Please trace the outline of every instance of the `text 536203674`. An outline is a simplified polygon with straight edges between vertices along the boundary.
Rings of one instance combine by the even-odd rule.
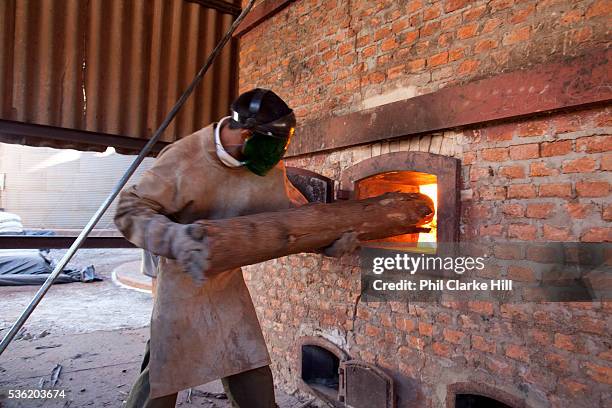
[[[7,395],[8,399],[52,399],[65,398],[66,394],[65,390],[61,389],[22,389],[24,390],[16,389],[7,389]]]

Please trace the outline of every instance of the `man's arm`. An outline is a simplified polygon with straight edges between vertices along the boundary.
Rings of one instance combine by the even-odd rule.
[[[198,281],[204,281],[203,273],[206,256],[204,237],[201,227],[196,224],[182,224],[174,221],[173,216],[182,210],[189,202],[188,198],[180,191],[181,167],[185,160],[180,149],[171,145],[163,150],[151,169],[145,172],[139,182],[121,193],[119,197],[114,220],[118,229],[129,241],[153,254],[180,261],[184,270],[189,273]]]

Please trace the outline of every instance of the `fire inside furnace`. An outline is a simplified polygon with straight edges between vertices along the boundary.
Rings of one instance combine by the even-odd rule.
[[[437,178],[435,175],[426,173],[409,171],[394,171],[374,175],[363,179],[356,182],[355,192],[357,200],[380,195],[386,192],[417,192],[426,195],[432,199],[436,213],[431,221],[418,227],[430,229],[430,231],[417,233],[400,235],[380,240],[369,241],[369,245],[376,246],[406,248],[417,247],[424,250],[429,248],[434,249],[437,241],[437,213],[438,199]]]

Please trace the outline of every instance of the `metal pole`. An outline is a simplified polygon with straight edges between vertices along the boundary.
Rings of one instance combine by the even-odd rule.
[[[37,292],[32,300],[2,340],[0,344],[0,355],[2,354],[47,292],[57,277],[83,243],[86,238],[111,204],[168,126],[199,83],[222,49],[229,40],[237,27],[252,8],[255,0],[250,0],[223,38],[216,46],[189,86],[184,92],[139,154],[92,217],[42,286]]]

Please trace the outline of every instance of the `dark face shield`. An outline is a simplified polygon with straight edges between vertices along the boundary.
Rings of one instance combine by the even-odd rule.
[[[251,130],[252,134],[244,143],[242,152],[245,158],[245,165],[249,170],[258,175],[263,176],[266,174],[279,163],[286,151],[295,130],[295,117],[293,112],[272,122],[261,124],[249,118],[240,122],[238,114],[234,112],[232,119],[236,124],[242,128]]]
[[[279,163],[286,151],[290,140],[289,138],[278,138],[273,136],[269,136],[255,131],[252,136],[246,140],[243,146],[243,154],[246,158],[245,165],[250,171],[260,176],[264,176]]]

